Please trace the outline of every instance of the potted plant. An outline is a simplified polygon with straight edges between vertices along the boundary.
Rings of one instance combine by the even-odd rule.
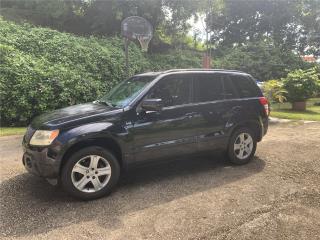
[[[308,70],[301,70],[301,69],[288,73],[287,77],[283,79],[283,86],[287,93],[287,100],[292,103],[292,109],[298,111],[306,111],[306,100],[310,98],[315,95],[318,90],[319,85],[319,73],[315,70],[317,69],[313,68]]]

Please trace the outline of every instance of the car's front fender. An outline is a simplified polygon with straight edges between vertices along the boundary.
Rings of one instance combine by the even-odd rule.
[[[76,144],[83,141],[87,141],[92,139],[96,139],[107,138],[115,140],[115,138],[111,132],[112,127],[114,126],[112,123],[108,122],[104,122],[100,123],[92,123],[79,126],[76,127],[68,130],[63,131],[55,141],[57,142],[56,146],[60,146],[60,149],[57,149],[58,155],[56,160],[61,161],[64,155],[70,148],[71,147]]]

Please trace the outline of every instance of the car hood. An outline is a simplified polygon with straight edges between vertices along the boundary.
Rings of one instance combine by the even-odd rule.
[[[87,122],[90,118],[93,122],[95,119],[100,119],[114,114],[123,110],[118,108],[110,107],[106,105],[98,103],[88,103],[84,104],[80,104],[52,111],[38,116],[33,120],[31,124],[32,128],[36,129],[45,128],[58,128],[67,125],[72,125],[81,122]]]

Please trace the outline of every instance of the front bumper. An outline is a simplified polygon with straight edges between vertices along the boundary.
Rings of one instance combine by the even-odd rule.
[[[24,153],[23,155],[22,162],[28,172],[41,177],[50,178],[57,178],[59,175],[59,170],[60,166],[59,161],[52,157],[50,157],[50,149],[48,148],[40,148],[27,146],[24,142],[23,145]]]

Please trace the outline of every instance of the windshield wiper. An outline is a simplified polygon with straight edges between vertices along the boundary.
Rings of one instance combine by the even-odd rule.
[[[94,102],[104,104],[111,107],[115,107],[116,106],[111,103],[107,101],[99,100],[97,100]]]

